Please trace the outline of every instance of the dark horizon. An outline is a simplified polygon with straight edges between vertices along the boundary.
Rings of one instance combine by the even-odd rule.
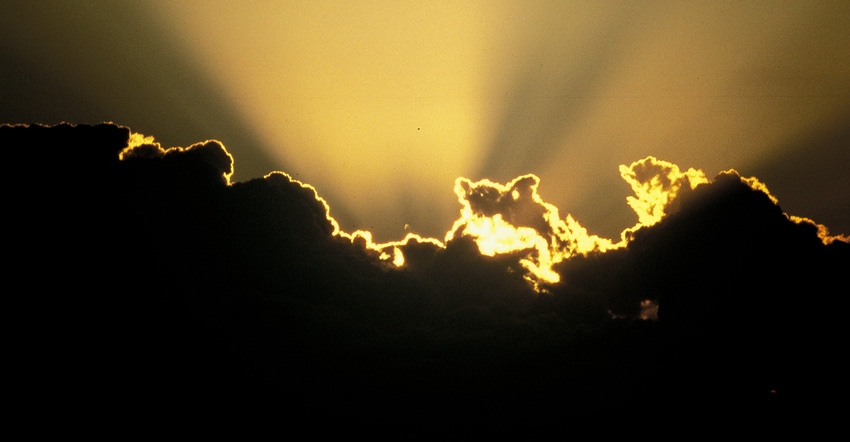
[[[0,146],[15,167],[4,188],[10,224],[13,328],[21,338],[13,348],[28,389],[17,398],[32,406],[49,397],[56,412],[70,414],[77,397],[94,402],[88,412],[118,418],[150,407],[162,411],[240,412],[246,408],[289,409],[285,422],[347,422],[378,430],[388,426],[450,432],[449,428],[555,429],[586,418],[692,419],[706,423],[722,417],[776,426],[797,413],[832,410],[841,384],[842,300],[850,254],[846,237],[826,241],[815,222],[790,218],[753,180],[728,171],[677,195],[658,224],[636,228],[625,247],[576,253],[553,265],[561,280],[536,287],[527,280],[530,249],[486,257],[469,234],[460,234],[443,245],[414,239],[398,246],[405,259],[399,267],[361,240],[337,233],[321,194],[281,172],[243,181],[228,179],[240,160],[218,141],[206,141],[177,150],[146,143],[127,149],[132,129],[114,124],[84,125],[0,125]],[[506,220],[538,225],[545,213],[527,205],[524,217]]]

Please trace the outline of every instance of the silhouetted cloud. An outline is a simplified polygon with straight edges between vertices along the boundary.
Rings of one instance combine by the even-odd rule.
[[[636,227],[649,226],[658,222],[664,217],[666,206],[675,200],[680,190],[687,191],[699,184],[707,182],[703,172],[692,169],[682,173],[676,165],[651,157],[647,157],[628,166],[620,165],[620,175],[632,188],[636,196],[627,198],[628,204],[638,214],[638,223]]]
[[[762,413],[766,423],[803,409],[825,407],[845,375],[837,370],[843,309],[838,308],[850,259],[850,244],[813,221],[785,214],[762,182],[727,170],[710,179],[649,156],[619,170],[637,194],[628,201],[640,218],[617,242],[589,234],[570,214],[564,218],[537,193],[539,178],[527,174],[504,184],[458,178],[455,188],[461,215],[442,240],[410,234],[400,241],[375,244],[368,232],[343,232],[317,189],[280,171],[246,181],[231,181],[234,160],[219,141],[206,141],[183,148],[163,148],[155,140],[114,124],[61,126],[0,126],[0,144],[13,178],[3,184],[10,235],[10,309],[20,341],[13,350],[32,389],[22,400],[50,397],[62,410],[86,396],[100,416],[115,417],[145,409],[224,411],[285,407],[291,425],[316,420],[383,428],[420,424],[435,432],[497,424],[511,429],[554,428],[585,417],[612,416],[670,419],[692,413]]]
[[[539,178],[532,174],[520,176],[504,186],[485,179],[475,183],[465,178],[459,178],[455,185],[455,192],[462,207],[460,217],[446,236],[447,241],[459,235],[474,237],[482,254],[489,255],[525,252],[521,264],[528,269],[531,282],[557,283],[559,279],[558,274],[552,271],[552,266],[574,254],[613,247],[611,242],[589,234],[570,216],[562,220],[556,207],[545,202],[537,193]]]

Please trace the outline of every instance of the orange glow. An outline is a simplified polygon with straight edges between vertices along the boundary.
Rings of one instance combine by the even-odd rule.
[[[639,318],[645,320],[651,320],[658,321],[658,302],[651,300],[647,299],[640,302],[640,311]]]
[[[162,147],[158,142],[156,142],[153,136],[147,136],[140,133],[135,132],[131,132],[130,135],[127,148],[124,149],[124,151],[131,150],[135,148],[144,144],[148,144]],[[119,159],[122,159],[123,152],[119,155]]]
[[[234,177],[241,182],[278,169],[315,185],[337,211],[337,219],[346,230],[368,229],[382,242],[403,236],[405,223],[426,236],[441,237],[456,218],[456,207],[441,194],[458,176],[485,177],[502,182],[532,171],[551,188],[546,200],[562,208],[580,208],[581,223],[612,238],[633,221],[630,209],[595,203],[603,197],[620,194],[620,181],[598,179],[621,163],[651,154],[713,172],[724,168],[789,170],[794,153],[822,147],[834,154],[844,147],[828,140],[846,130],[850,106],[846,66],[850,65],[846,21],[848,2],[645,2],[580,0],[563,2],[338,0],[333,2],[292,1],[190,1],[148,0],[127,8],[38,2],[27,8],[8,8],[3,21],[13,70],[40,72],[57,105],[26,111],[9,108],[14,120],[113,120],[184,143],[181,132],[213,137],[256,156],[237,165]],[[87,96],[79,105],[56,97]],[[834,201],[824,203],[825,210],[844,209]],[[31,90],[9,94],[25,100]],[[105,60],[101,53],[123,54]]]
[[[738,172],[733,169],[720,173],[731,173],[739,176],[742,182],[746,184],[751,188],[758,191],[762,192],[767,195],[774,204],[778,204],[778,199],[771,194],[766,185],[754,177],[745,177],[741,176]]]
[[[518,177],[504,185],[486,179],[475,182],[463,177],[456,179],[455,192],[461,205],[460,216],[445,236],[446,243],[459,236],[468,236],[474,238],[481,254],[488,256],[525,252],[519,262],[529,272],[525,278],[537,288],[541,283],[552,284],[560,282],[560,275],[552,269],[554,265],[576,254],[581,254],[596,250],[603,251],[622,246],[607,239],[589,234],[571,215],[561,220],[556,207],[543,201],[537,192],[540,178],[531,174]],[[339,229],[339,224],[327,213],[335,229],[334,233],[379,254],[380,259],[399,268],[405,264],[405,258],[401,248],[410,241],[425,242],[444,248],[444,242],[409,232],[403,240],[377,243],[373,240],[371,232],[363,230],[347,233]]]
[[[827,245],[835,241],[850,242],[850,235],[844,234],[834,235],[830,234],[829,229],[824,225],[820,224],[809,218],[786,214],[785,215],[788,219],[797,224],[806,224],[811,225],[817,229],[818,235],[823,244]],[[778,199],[771,194],[767,186],[755,177],[742,177],[733,168],[723,173],[728,173],[738,175],[742,181],[754,190],[762,192],[769,197],[774,204],[778,204]]]
[[[486,179],[475,182],[462,177],[456,180],[454,189],[461,207],[460,215],[444,238],[447,243],[457,235],[473,236],[481,254],[489,256],[527,251],[527,254],[518,262],[529,271],[527,278],[536,288],[540,282],[552,284],[560,282],[560,276],[552,267],[573,255],[598,250],[602,251],[621,246],[609,240],[588,233],[571,215],[561,220],[555,206],[544,201],[537,192],[540,180],[535,174],[519,176],[504,186]],[[274,175],[282,175],[289,181],[311,192],[313,196],[324,208],[325,217],[332,227],[332,233],[375,253],[378,259],[400,268],[406,263],[402,248],[412,240],[422,243],[430,243],[444,249],[444,243],[436,239],[408,233],[403,240],[378,243],[374,241],[372,231],[355,229],[351,234],[342,230],[339,223],[331,214],[330,206],[313,185],[302,182],[283,172],[276,171],[266,175],[264,179]],[[192,149],[206,143],[197,143],[186,148],[176,147],[164,149],[151,137],[132,132],[128,145],[120,154],[120,160],[130,156],[163,157],[169,152]],[[232,170],[224,176],[229,184]]]
[[[155,140],[153,136],[147,136],[132,131],[128,140],[128,146],[123,149],[119,154],[119,160],[123,160],[127,157],[131,156],[153,158],[161,158],[172,153],[200,148],[209,143],[213,143],[219,146],[224,153],[229,159],[229,169],[223,172],[222,176],[226,184],[230,185],[233,172],[233,157],[219,141],[211,140],[195,143],[187,147],[171,147],[166,149],[162,148],[161,144]]]
[[[504,13],[505,6],[479,2],[432,1],[428,2],[295,1],[279,2],[234,2],[213,0],[201,2],[158,2],[153,8],[180,33],[225,92],[233,98],[235,108],[250,123],[264,145],[275,148],[268,152],[285,171],[307,179],[323,191],[327,199],[347,216],[345,227],[368,228],[382,241],[399,237],[405,223],[433,226],[435,218],[451,222],[453,207],[437,197],[458,176],[467,174],[479,153],[480,140],[484,138],[486,103],[480,100],[489,73],[482,57],[495,52],[495,43],[489,39]],[[409,198],[418,202],[405,214],[399,210]]]
[[[356,231],[350,234],[338,229],[334,234],[347,239],[354,243],[359,243],[365,249],[373,251],[377,253],[380,260],[390,263],[396,267],[402,267],[405,263],[405,258],[401,248],[406,245],[411,241],[416,241],[420,243],[429,243],[441,248],[445,247],[443,243],[433,238],[423,237],[419,235],[411,233],[407,234],[403,240],[380,243],[374,242],[371,232],[362,230]],[[335,226],[338,226],[338,222],[328,215]]]
[[[560,275],[551,267],[575,254],[581,254],[596,250],[606,250],[616,246],[609,240],[590,234],[570,216],[560,219],[557,207],[544,201],[537,192],[540,180],[536,175],[530,174],[518,177],[504,185],[485,179],[475,182],[463,177],[456,179],[455,192],[462,207],[459,217],[446,235],[446,242],[451,241],[457,234],[474,237],[482,254],[490,256],[501,254],[528,251],[520,262],[529,272],[528,278],[531,282],[556,283],[560,281]]]
[[[831,235],[827,227],[812,220],[804,217],[795,216],[786,214],[791,221],[800,224],[809,224],[815,226],[818,232],[818,236],[825,245],[828,245],[835,241],[850,242],[850,234]]]
[[[638,223],[636,227],[653,225],[662,219],[665,214],[665,208],[677,195],[680,189],[686,184],[691,190],[699,184],[708,182],[703,172],[692,168],[682,172],[677,165],[648,156],[627,166],[619,165],[620,176],[632,187],[636,197],[627,197],[628,204],[638,214]]]
[[[481,255],[520,254],[519,263],[529,272],[525,277],[539,292],[543,284],[560,283],[561,277],[552,267],[573,256],[596,251],[602,252],[626,246],[633,231],[659,222],[665,215],[665,209],[686,185],[691,189],[708,181],[702,171],[691,168],[683,172],[674,164],[650,156],[633,163],[619,166],[620,175],[633,189],[635,196],[627,197],[627,202],[638,215],[638,223],[623,231],[619,243],[590,233],[571,215],[560,218],[558,208],[544,201],[537,191],[541,180],[534,174],[521,175],[504,185],[487,179],[475,181],[462,177],[455,179],[454,191],[461,206],[460,215],[446,234],[444,241],[409,233],[401,240],[377,243],[369,230],[342,231],[338,221],[331,215],[330,206],[312,185],[304,183],[283,172],[272,172],[263,178],[279,175],[311,192],[316,201],[322,205],[326,219],[332,227],[332,235],[343,238],[373,253],[380,261],[401,268],[406,262],[403,249],[409,242],[428,243],[440,248],[460,235],[474,238]],[[120,152],[119,159],[123,160],[130,157],[162,158],[170,153],[200,148],[209,143],[216,143],[233,162],[230,155],[217,140],[197,143],[185,148],[175,147],[164,149],[151,137],[131,132],[127,147]],[[792,222],[813,225],[824,245],[836,240],[850,241],[847,235],[831,236],[826,227],[809,219],[785,214]],[[778,201],[770,193],[766,185],[755,178],[743,178],[734,169],[721,173],[733,174],[753,189],[767,195],[774,204]],[[646,299],[641,304],[641,318],[657,319],[657,303]],[[232,167],[222,175],[229,186]]]

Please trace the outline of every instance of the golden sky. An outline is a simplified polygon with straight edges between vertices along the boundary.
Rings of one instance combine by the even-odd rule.
[[[56,1],[7,8],[5,53],[27,62],[3,72],[7,78],[30,69],[43,73],[45,82],[64,85],[64,99],[48,94],[38,97],[43,112],[19,112],[24,122],[102,118],[154,136],[167,145],[187,145],[200,140],[176,139],[177,125],[222,141],[235,156],[235,180],[246,180],[278,169],[315,186],[345,230],[368,229],[381,241],[398,240],[408,231],[441,238],[460,212],[452,190],[457,177],[506,183],[526,173],[540,177],[539,195],[595,233],[612,238],[637,221],[626,201],[630,186],[620,178],[617,168],[650,155],[710,175],[733,167],[746,176],[759,175],[790,211],[840,228],[848,226],[847,165],[850,119],[850,3],[842,1],[513,1],[190,1],[154,0],[98,5]],[[839,200],[811,202],[815,190]],[[7,92],[4,99],[21,101],[16,92]],[[6,109],[3,120],[15,119],[15,112]],[[69,111],[45,113],[50,107]]]
[[[845,379],[834,354],[817,350],[843,344],[842,309],[835,308],[847,267],[850,214],[850,6],[848,0],[428,1],[0,0],[0,140],[7,176],[8,230],[22,240],[8,242],[16,275],[49,274],[64,287],[35,296],[14,296],[23,359],[52,371],[37,370],[26,399],[82,393],[124,412],[135,404],[223,405],[274,402],[315,415],[415,422],[449,405],[448,415],[502,432],[506,423],[562,422],[563,417],[648,409],[672,417],[678,410],[771,411],[772,418],[825,404],[823,394]],[[635,325],[635,318],[663,321],[663,327]],[[72,362],[54,374],[56,354]]]

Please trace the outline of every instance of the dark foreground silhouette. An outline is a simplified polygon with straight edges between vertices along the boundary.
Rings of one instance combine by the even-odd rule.
[[[118,159],[130,136],[129,128],[106,125],[0,126],[0,145],[12,178],[3,183],[7,231],[7,311],[10,321],[12,379],[19,409],[78,422],[81,415],[122,422],[180,420],[194,414],[271,416],[282,425],[401,431],[400,436],[462,431],[503,434],[545,429],[565,431],[586,422],[714,422],[781,426],[802,411],[828,413],[846,378],[842,367],[844,299],[850,247],[840,240],[824,246],[813,223],[793,223],[767,195],[751,188],[730,172],[679,197],[673,212],[656,225],[637,231],[627,248],[573,258],[560,264],[561,282],[537,294],[523,278],[515,256],[482,257],[470,238],[461,237],[442,247],[413,241],[405,247],[406,265],[396,269],[359,244],[337,236],[314,192],[278,173],[244,182],[227,183],[232,159],[217,141],[166,152],[144,145]],[[643,300],[658,303],[657,320],[639,319]]]

